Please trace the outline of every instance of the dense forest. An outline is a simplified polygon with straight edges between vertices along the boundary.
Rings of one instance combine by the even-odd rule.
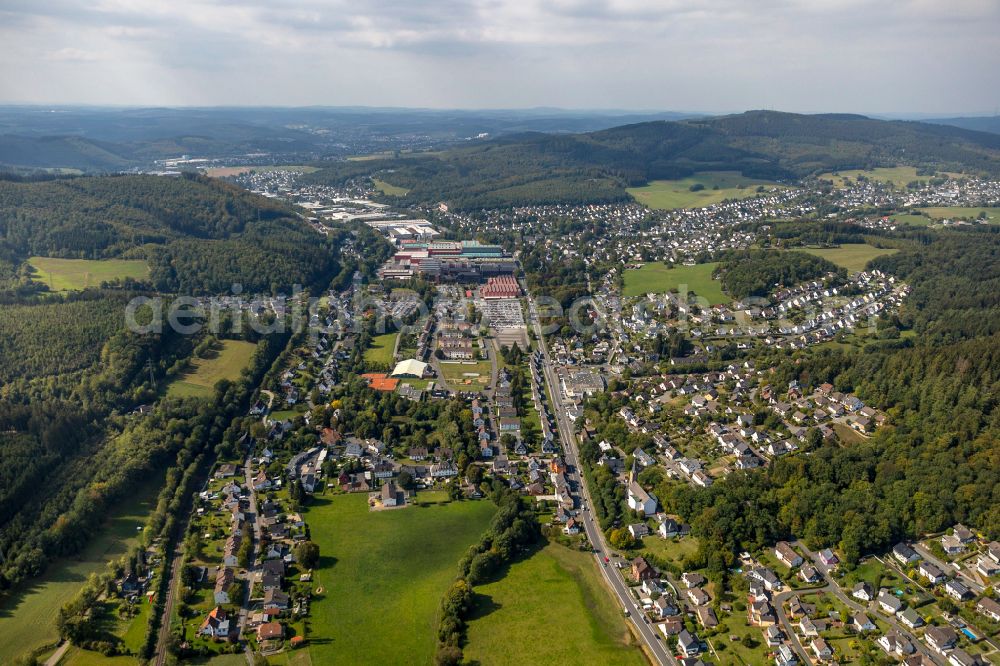
[[[431,203],[443,200],[458,209],[551,203],[596,203],[628,199],[625,187],[660,179],[682,178],[698,171],[738,170],[748,177],[789,180],[831,170],[909,164],[930,166],[947,170],[1000,174],[1000,136],[940,125],[879,120],[847,115],[804,115],[755,110],[740,115],[694,120],[647,122],[588,133],[568,135],[525,134],[454,149],[432,156],[397,158],[333,164],[305,178],[311,183],[336,184],[377,174],[389,183],[409,189],[403,203]]]
[[[846,277],[846,270],[838,267],[828,260],[802,252],[785,252],[770,250],[746,250],[725,253],[720,258],[721,282],[727,293],[735,298],[740,299],[750,296],[763,297],[772,292],[778,285],[791,286],[828,275]]]
[[[96,259],[122,257],[146,259],[151,265],[151,279],[157,290],[198,294],[225,292],[238,282],[245,292],[288,290],[293,284],[308,285],[327,279],[337,270],[333,254],[334,239],[320,237],[283,204],[252,194],[222,181],[193,175],[168,177],[125,175],[118,176],[29,180],[0,180],[0,288],[17,281],[17,263],[31,256]]]

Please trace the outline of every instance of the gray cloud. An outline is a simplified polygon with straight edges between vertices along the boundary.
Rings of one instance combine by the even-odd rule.
[[[413,0],[96,0],[0,0],[0,101],[52,103],[189,104],[357,104],[456,107],[567,106],[725,111],[764,107],[806,111],[919,112],[938,113],[991,111],[1000,101],[1000,4],[993,0],[899,0],[890,3],[867,0],[445,0],[436,3]]]

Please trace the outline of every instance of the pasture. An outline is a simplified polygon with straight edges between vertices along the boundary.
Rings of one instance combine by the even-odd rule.
[[[625,270],[623,296],[628,297],[641,296],[648,293],[661,294],[679,290],[685,284],[688,291],[692,291],[698,296],[706,299],[712,305],[728,302],[732,300],[723,293],[720,281],[712,278],[713,272],[718,265],[718,261],[690,266],[680,265],[670,268],[665,263],[647,263],[640,268]]]
[[[373,179],[373,183],[378,190],[384,194],[391,196],[405,196],[409,191],[408,189],[396,186],[379,179]]]
[[[432,664],[435,650],[439,607],[442,596],[457,574],[457,562],[468,547],[477,541],[493,516],[496,507],[489,501],[466,501],[389,511],[369,512],[366,493],[315,498],[303,516],[309,525],[312,539],[320,546],[321,562],[314,574],[314,585],[325,589],[312,601],[309,640],[313,663],[389,663]]]
[[[526,559],[512,564],[503,579],[475,587],[477,607],[473,611],[468,630],[468,642],[463,654],[470,663],[495,664],[646,664],[643,654],[634,644],[618,605],[604,586],[592,555],[550,543]]]
[[[987,221],[991,224],[1000,224],[1000,208],[996,207],[963,207],[953,206],[951,207],[931,207],[917,209],[936,220],[952,219],[950,220],[960,219],[972,221],[976,220],[981,214],[985,213]]]
[[[76,291],[91,287],[99,287],[102,282],[118,279],[130,278],[140,280],[148,278],[150,272],[149,267],[145,260],[128,260],[116,259],[94,260],[41,257],[36,256],[28,259],[28,263],[32,270],[32,279],[47,285],[52,292]]]
[[[4,596],[0,601],[0,634],[6,638],[0,644],[0,663],[9,664],[19,655],[59,641],[55,620],[59,608],[78,592],[91,573],[103,571],[110,560],[119,557],[138,541],[141,526],[155,506],[157,495],[162,485],[162,476],[158,475],[136,489],[133,495],[118,502],[104,526],[97,532],[83,551],[74,556],[60,559],[52,563],[41,577],[32,579]]]
[[[824,173],[818,177],[823,180],[831,180],[836,187],[845,187],[849,185],[848,181],[856,181],[859,175],[871,180],[890,184],[897,188],[905,188],[908,183],[917,180],[929,180],[930,176],[917,176],[917,168],[908,166],[899,166],[895,167],[881,167],[870,170],[864,170],[858,169]],[[962,174],[942,172],[937,175],[953,177],[958,177]]]
[[[869,260],[876,257],[897,253],[897,249],[878,248],[868,244],[846,244],[833,248],[795,248],[795,249],[824,258],[839,266],[846,268],[849,272],[854,273],[862,271]]]
[[[741,199],[756,196],[758,187],[768,188],[783,187],[776,182],[745,177],[735,171],[700,172],[686,178],[674,180],[654,180],[643,186],[627,188],[627,192],[636,200],[649,208],[668,210],[672,209],[705,207],[729,199]],[[692,191],[692,187],[699,188],[704,188]]]
[[[248,364],[257,345],[249,342],[233,340],[223,340],[204,358],[192,358],[190,362],[191,369],[172,380],[167,389],[167,396],[176,398],[189,397],[199,397],[208,398],[212,396],[215,384],[222,379],[234,380]]]
[[[364,353],[364,358],[367,363],[377,364],[381,367],[386,367],[391,366],[394,362],[393,353],[398,333],[394,332],[377,336],[372,339],[371,346]]]

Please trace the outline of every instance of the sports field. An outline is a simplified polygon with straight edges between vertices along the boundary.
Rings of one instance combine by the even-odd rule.
[[[448,383],[458,385],[478,382],[484,379],[488,381],[492,369],[490,361],[466,362],[448,362],[442,361],[439,365],[443,377]]]
[[[925,213],[935,220],[952,219],[959,219],[976,220],[981,213],[985,213],[988,221],[992,224],[1000,224],[1000,208],[996,207],[954,207],[936,207],[920,208],[919,210]]]
[[[718,203],[726,199],[739,199],[757,196],[757,186],[768,188],[781,186],[772,181],[748,178],[735,171],[719,171],[715,172],[702,172],[683,179],[673,180],[656,180],[639,187],[627,188],[627,192],[639,202],[652,209],[669,209],[703,207]],[[690,188],[699,186],[703,187],[695,192]]]
[[[211,397],[216,383],[222,379],[235,380],[243,368],[247,366],[256,347],[254,343],[232,340],[222,340],[214,350],[205,358],[195,358],[191,360],[192,369],[172,381],[167,390],[167,395],[171,397]]]
[[[911,213],[899,213],[891,216],[891,219],[898,224],[921,227],[929,226],[935,222],[931,219],[922,215]]]
[[[496,664],[646,664],[641,651],[634,645],[618,605],[604,586],[592,555],[550,543],[529,558],[513,564],[501,580],[474,588],[478,605],[468,626],[468,644],[463,651],[469,663]]]
[[[724,303],[731,301],[723,292],[720,281],[712,279],[713,272],[718,265],[718,261],[690,266],[681,265],[671,268],[662,263],[650,263],[638,268],[625,271],[623,295],[628,298],[651,293],[661,294],[678,291],[682,285],[686,285],[686,289],[707,300],[712,305]]]
[[[457,562],[468,547],[478,540],[492,517],[496,507],[489,501],[469,501],[375,512],[369,512],[366,493],[315,498],[303,517],[310,526],[311,538],[320,546],[321,564],[314,577],[315,586],[324,590],[312,603],[309,642],[313,664],[429,664],[433,663],[440,599],[457,574]]]
[[[846,244],[835,248],[794,248],[824,258],[844,268],[853,273],[863,271],[868,261],[875,257],[893,254],[899,250],[878,248],[868,244]]]
[[[34,579],[0,599],[0,634],[6,639],[0,642],[0,664],[9,664],[18,655],[58,641],[55,619],[59,608],[77,593],[91,573],[103,571],[109,561],[122,555],[138,538],[139,532],[136,528],[143,525],[150,511],[154,508],[157,495],[162,485],[162,476],[158,476],[138,488],[134,495],[118,503],[109,517],[107,524],[97,533],[86,548],[76,556],[58,560],[51,565],[41,577]]]
[[[393,356],[394,346],[398,333],[394,332],[377,336],[372,339],[372,344],[364,353],[365,362],[378,364],[381,366],[391,366],[394,361]]]
[[[396,186],[379,179],[373,179],[373,182],[377,189],[384,194],[392,196],[405,196],[409,191],[408,189]]]
[[[916,167],[900,166],[898,167],[882,167],[871,170],[845,170],[834,173],[826,173],[819,175],[820,179],[833,181],[835,187],[846,187],[848,179],[855,181],[860,174],[869,180],[889,183],[898,188],[903,188],[909,183],[915,180],[929,180],[930,176],[918,176]],[[957,177],[962,174],[942,172],[937,175]]]
[[[51,258],[37,256],[29,258],[28,263],[33,270],[33,279],[49,286],[51,291],[58,292],[81,290],[88,287],[99,287],[102,282],[117,279],[133,278],[139,280],[149,278],[149,265],[143,260],[121,260],[117,259],[95,260]]]

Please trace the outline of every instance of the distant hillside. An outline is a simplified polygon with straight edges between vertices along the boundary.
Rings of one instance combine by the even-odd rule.
[[[987,132],[1000,134],[1000,116],[996,116],[973,117],[962,117],[938,119],[933,119],[925,122],[929,123],[947,125],[982,132]]]
[[[414,202],[444,200],[458,207],[499,206],[522,203],[595,202],[627,199],[625,187],[659,179],[682,178],[698,171],[737,170],[749,177],[790,180],[829,170],[910,164],[960,171],[1000,173],[1000,136],[939,125],[912,122],[875,120],[855,115],[803,115],[758,110],[739,115],[695,120],[646,122],[582,134],[566,135],[524,134],[459,148],[432,157],[335,164],[308,177],[315,183],[331,183],[379,172],[387,182],[410,190],[404,201]]]
[[[294,284],[308,285],[334,270],[333,252],[288,207],[217,180],[195,176],[165,177],[131,175],[69,178],[27,182],[0,180],[0,256],[14,262],[35,255],[55,257],[98,259],[126,256],[145,259],[151,264],[153,282],[159,289],[195,293],[228,291],[233,284],[241,283],[246,291],[285,289]]]
[[[72,136],[28,137],[13,135],[0,135],[0,165],[35,168],[66,168],[90,171],[112,171],[125,169],[134,164],[132,159],[121,154],[121,146]]]

